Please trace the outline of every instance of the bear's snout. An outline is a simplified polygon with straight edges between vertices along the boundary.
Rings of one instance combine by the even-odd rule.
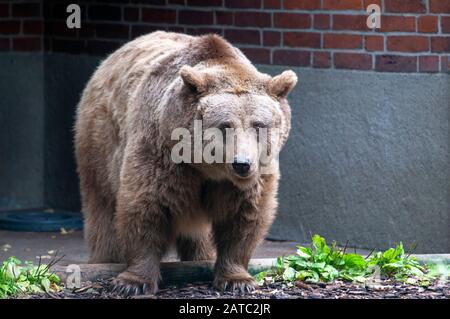
[[[251,166],[250,160],[248,157],[240,156],[235,156],[232,165],[233,169],[239,176],[244,177],[248,176]]]

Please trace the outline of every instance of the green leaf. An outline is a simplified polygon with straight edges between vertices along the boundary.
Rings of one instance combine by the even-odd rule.
[[[274,266],[278,269],[283,268],[284,264],[283,259],[283,257],[277,257],[276,262]]]
[[[316,262],[318,263],[313,263],[312,265],[312,269],[313,268],[317,270],[321,270],[325,268],[326,264],[325,262]]]
[[[282,276],[285,281],[293,281],[296,277],[296,270],[290,267],[289,267],[284,271]]]
[[[50,285],[51,283],[49,279],[47,278],[42,278],[41,283],[42,286],[45,291],[48,292],[50,291]]]
[[[304,280],[308,278],[313,277],[312,273],[311,271],[307,271],[303,270],[305,271],[298,271],[296,275],[296,279],[299,280]]]
[[[330,252],[330,248],[328,247],[324,238],[318,235],[314,235],[312,238],[312,243],[314,248],[318,254],[327,254]]]
[[[297,250],[297,255],[302,258],[309,259],[311,258],[311,250],[307,248],[299,246]]]
[[[268,274],[268,271],[262,271],[264,272],[259,272],[259,273],[255,275],[255,278],[258,283],[258,284],[262,284],[264,280],[265,276],[266,278]]]

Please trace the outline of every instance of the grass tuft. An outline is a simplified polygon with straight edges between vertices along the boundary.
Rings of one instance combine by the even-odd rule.
[[[19,294],[29,294],[49,292],[56,292],[60,290],[60,278],[49,271],[50,267],[58,261],[51,262],[47,265],[41,264],[41,260],[39,260],[39,265],[35,266],[30,262],[23,263],[13,256],[2,262],[0,269],[0,298],[5,298],[15,296]]]

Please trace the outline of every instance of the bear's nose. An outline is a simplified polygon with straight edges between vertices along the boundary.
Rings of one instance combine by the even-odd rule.
[[[236,156],[234,159],[234,163],[233,161],[232,166],[235,172],[239,175],[243,177],[247,176],[249,172],[250,168],[250,161],[248,158],[239,156]]]

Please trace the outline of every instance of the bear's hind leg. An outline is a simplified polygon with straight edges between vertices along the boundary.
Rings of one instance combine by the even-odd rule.
[[[114,200],[105,197],[104,195],[90,187],[88,192],[84,192],[82,199],[83,203],[84,221],[84,235],[88,244],[90,253],[89,263],[119,263],[124,261],[124,260],[120,252],[120,247],[117,241],[117,237],[114,225]]]

